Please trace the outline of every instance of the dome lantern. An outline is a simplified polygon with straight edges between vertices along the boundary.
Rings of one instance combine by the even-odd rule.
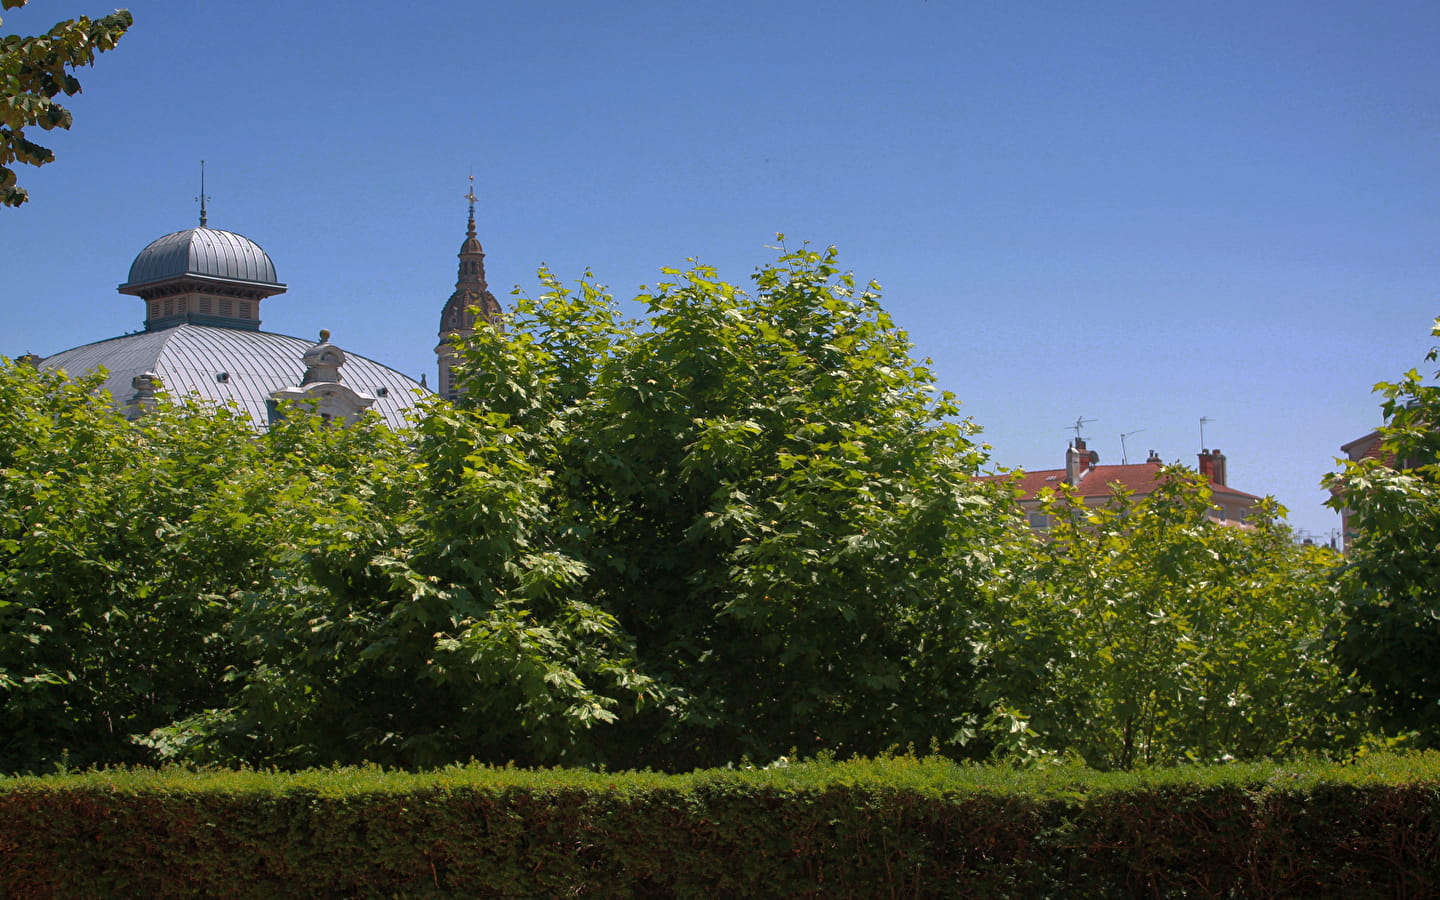
[[[145,247],[132,263],[127,281],[118,287],[119,293],[141,297],[147,304],[146,331],[156,331],[186,322],[252,330],[260,329],[259,304],[264,298],[285,292],[286,286],[278,281],[272,260],[260,246],[242,235],[203,226],[162,236]]]

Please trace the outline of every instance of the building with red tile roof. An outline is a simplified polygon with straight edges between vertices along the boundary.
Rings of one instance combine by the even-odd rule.
[[[1077,439],[1066,449],[1066,467],[1058,469],[1023,471],[1011,476],[996,476],[1014,479],[1021,492],[1020,503],[1033,530],[1049,530],[1049,518],[1042,510],[1041,492],[1048,488],[1053,490],[1068,484],[1086,506],[1101,506],[1119,489],[1131,493],[1138,499],[1154,493],[1158,485],[1163,464],[1153,449],[1144,463],[1113,465],[1100,465],[1097,452],[1087,449],[1083,439]],[[1220,450],[1202,450],[1199,455],[1198,471],[1208,479],[1212,490],[1211,519],[1219,524],[1236,526],[1243,525],[1247,514],[1261,498],[1256,495],[1235,489],[1227,485],[1226,458]]]

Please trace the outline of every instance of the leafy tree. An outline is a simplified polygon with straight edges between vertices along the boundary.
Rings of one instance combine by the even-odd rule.
[[[589,729],[616,719],[610,708],[644,699],[649,681],[634,672],[612,620],[583,602],[550,596],[554,587],[574,579],[576,564],[538,545],[534,533],[545,529],[546,511],[540,489],[547,479],[512,449],[514,430],[495,425],[495,416],[458,411],[437,400],[417,435],[394,432],[372,419],[343,429],[323,426],[311,416],[289,416],[263,439],[265,462],[244,485],[245,492],[270,499],[264,523],[270,579],[239,599],[234,628],[237,641],[254,662],[236,678],[237,690],[228,703],[154,732],[149,742],[166,756],[209,762],[249,761],[292,766],[371,761],[391,765],[428,766],[472,758],[540,764],[585,760]]]
[[[994,708],[987,728],[1001,755],[1074,754],[1093,767],[1109,768],[1260,757],[1342,746],[1351,739],[1345,715],[1335,706],[1344,689],[1338,670],[1328,661],[1323,633],[1336,608],[1332,578],[1336,560],[1328,549],[1294,545],[1272,502],[1258,505],[1245,529],[1209,522],[1210,490],[1204,479],[1181,468],[1166,470],[1155,493],[1143,498],[1118,490],[1106,505],[1091,509],[1065,488],[1049,496],[1046,509],[1056,523],[1047,540],[1034,542],[1031,561],[1012,572],[1014,587],[994,616],[994,663],[986,693]]]
[[[753,294],[723,281],[708,267],[665,271],[671,280],[641,295],[645,320],[626,321],[603,289],[586,281],[575,294],[549,277],[539,300],[521,299],[505,330],[478,329],[467,344],[466,405],[503,417],[536,469],[553,473],[546,495],[551,542],[558,554],[581,565],[573,585],[557,586],[612,615],[634,644],[640,671],[655,681],[655,694],[624,729],[613,729],[600,751],[629,765],[688,766],[821,750],[869,753],[900,742],[958,741],[973,710],[972,673],[978,612],[996,548],[1015,520],[1006,496],[972,478],[985,456],[949,395],[935,390],[930,371],[909,358],[910,342],[881,309],[875,287],[860,288],[837,268],[835,254],[804,249],[756,272]]]
[[[265,522],[270,580],[243,597],[233,630],[254,659],[231,703],[157,732],[152,742],[167,754],[208,761],[241,759],[290,765],[368,760],[420,766],[464,758],[676,767],[823,749],[872,753],[901,742],[959,742],[975,710],[971,688],[978,612],[996,547],[1017,521],[1003,492],[971,479],[984,457],[949,395],[939,394],[870,289],[857,290],[828,254],[803,250],[759,271],[752,296],[698,266],[641,297],[648,318],[627,321],[604,290],[587,281],[569,292],[548,275],[539,300],[522,299],[505,329],[478,328],[467,340],[461,403],[434,402],[414,436],[391,436],[382,429],[324,429],[299,416],[272,431],[253,489],[274,497]]]
[[[80,83],[69,71],[93,63],[96,54],[112,49],[134,21],[128,10],[119,10],[94,21],[86,17],[59,22],[43,36],[26,37],[15,35],[0,36],[0,204],[16,207],[26,202],[29,194],[17,185],[12,162],[40,166],[54,161],[54,152],[26,138],[25,128],[34,126],[45,130],[70,128],[73,114],[54,99],[60,94],[73,95],[81,91]],[[30,0],[0,0],[0,8],[13,9],[25,6]]]
[[[0,770],[30,769],[66,756],[78,763],[137,761],[145,755],[129,738],[224,699],[223,672],[239,661],[229,638],[231,597],[265,577],[253,564],[264,551],[244,522],[253,512],[235,504],[230,488],[235,472],[247,469],[255,447],[249,422],[222,410],[199,413],[182,405],[163,405],[139,424],[127,423],[96,390],[97,377],[68,381],[62,375],[0,362]]]
[[[1334,509],[1348,509],[1347,562],[1342,579],[1342,615],[1334,630],[1336,659],[1366,687],[1375,713],[1391,732],[1410,733],[1418,745],[1440,746],[1440,463],[1440,389],[1412,368],[1398,382],[1377,384],[1384,416],[1379,457],[1347,462],[1342,472],[1327,477]],[[1434,364],[1440,351],[1432,348],[1425,360]],[[1439,319],[1431,333],[1440,338]]]
[[[801,249],[758,271],[748,293],[697,265],[640,295],[644,316],[633,320],[589,277],[571,291],[546,274],[539,298],[521,298],[504,328],[480,327],[462,341],[464,394],[456,404],[434,399],[414,431],[390,431],[372,419],[337,428],[294,414],[262,434],[237,413],[169,403],[128,424],[88,380],[0,364],[0,770],[166,758],[295,766],[366,760],[415,767],[465,759],[682,768],[790,752],[876,753],[895,745],[936,743],[954,755],[1077,754],[1098,767],[1253,756],[1346,745],[1350,722],[1332,706],[1342,684],[1320,638],[1336,603],[1327,552],[1294,546],[1267,506],[1251,530],[1208,524],[1208,487],[1176,471],[1154,496],[1084,511],[1062,493],[1049,510],[1061,520],[1048,543],[1031,539],[1005,486],[975,478],[986,451],[879,304],[878,292],[839,272],[834,253]],[[1388,544],[1378,539],[1353,571],[1383,573]],[[1392,412],[1425,441],[1424,416],[1402,403]],[[1369,621],[1355,598],[1349,625],[1361,641]]]
[[[615,719],[608,708],[646,691],[609,619],[583,604],[547,604],[545,585],[574,569],[525,540],[545,515],[531,482],[544,480],[506,449],[506,432],[438,405],[421,441],[368,420],[342,430],[296,414],[259,436],[249,420],[229,410],[164,402],[136,423],[127,422],[96,389],[99,376],[73,380],[25,365],[0,364],[0,771],[35,770],[56,763],[144,762],[162,758],[297,765],[371,760],[398,765],[428,765],[471,757],[553,763],[574,756],[590,727]],[[459,561],[449,544],[459,536],[467,541]]]

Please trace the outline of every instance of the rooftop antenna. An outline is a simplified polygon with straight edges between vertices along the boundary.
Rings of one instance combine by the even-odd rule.
[[[207,227],[207,212],[206,203],[209,198],[205,192],[205,161],[201,160],[200,164],[201,174],[201,180],[200,195],[196,198],[200,204],[200,227]]]
[[[1086,419],[1082,417],[1077,417],[1075,423],[1069,426],[1065,426],[1065,430],[1071,430],[1075,432],[1075,440],[1079,441],[1083,440],[1081,433],[1083,425],[1095,422],[1097,419]]]
[[[1217,420],[1202,416],[1199,421],[1200,425],[1201,451],[1208,449],[1204,437],[1204,428],[1206,424]]]
[[[1122,433],[1120,437],[1122,445],[1122,465],[1128,465],[1128,455],[1126,451],[1126,447],[1125,442],[1127,438],[1135,434],[1143,432],[1145,429],[1139,429],[1126,433]]]

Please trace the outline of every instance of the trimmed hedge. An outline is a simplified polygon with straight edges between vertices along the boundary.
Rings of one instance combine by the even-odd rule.
[[[346,768],[289,774],[246,771],[107,771],[39,778],[0,779],[0,896],[18,899],[68,897],[865,897],[1235,897],[1419,897],[1440,895],[1440,754],[1371,757],[1356,764],[1251,765],[1105,774],[1069,769],[1016,771],[905,757],[675,775],[455,767],[424,774]]]

